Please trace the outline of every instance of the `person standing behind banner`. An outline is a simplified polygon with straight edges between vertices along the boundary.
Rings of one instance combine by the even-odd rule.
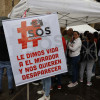
[[[73,29],[71,28],[67,29],[69,30],[64,30],[63,33],[64,37],[66,41],[66,45],[67,44],[71,41],[73,34]],[[68,54],[69,53],[69,49],[67,48],[66,52],[65,52],[67,60],[68,72],[68,76],[71,77],[72,75],[72,68],[70,58]]]
[[[64,51],[65,53],[66,51],[67,46],[65,38],[62,36],[62,40]]]
[[[39,91],[36,92],[39,94],[43,94],[43,96],[37,100],[50,100],[50,95],[51,81],[51,77],[46,78],[42,79],[43,87],[43,89]],[[64,37],[62,37],[62,39],[64,51],[66,50],[66,42]]]
[[[78,81],[77,83],[78,79],[78,67],[80,59],[80,55],[81,45],[82,45],[81,41],[79,37],[79,32],[75,31],[73,33],[73,37],[72,41],[68,43],[69,52],[70,60],[71,58],[72,72],[72,81],[68,86],[69,88],[74,87],[79,84],[78,83]]]
[[[9,94],[12,94],[14,89],[13,86],[13,75],[10,62],[9,56],[8,52],[5,38],[3,30],[3,27],[0,27],[0,93],[2,93],[2,80],[3,76],[4,68],[6,68],[8,80],[8,84]]]
[[[57,88],[60,89],[62,88],[62,81],[61,83],[62,74],[58,74],[60,75],[56,75],[52,77],[51,78],[51,86],[50,90],[53,90],[53,84],[56,78],[57,82],[57,86],[58,84]],[[66,49],[67,47],[65,38],[62,36],[62,40],[64,51],[65,53],[66,51]],[[66,65],[66,67],[67,67],[67,66]]]
[[[81,55],[80,70],[80,82],[83,82],[83,76],[85,68],[86,67],[87,72],[86,70],[87,74],[86,73],[87,76],[87,86],[91,86],[92,85],[91,80],[92,75],[92,71],[94,63],[96,60],[97,59],[96,54],[96,43],[95,45],[93,34],[89,33],[87,35],[87,40],[86,40],[82,42]]]
[[[51,81],[51,77],[46,78],[42,79],[43,87],[43,89],[39,91],[36,92],[39,94],[43,94],[43,96],[37,100],[50,100],[50,93]]]
[[[67,29],[69,30],[64,30],[63,34],[66,41],[66,43],[70,42],[70,41],[72,38],[73,33],[73,29],[71,28]]]
[[[98,32],[95,32],[93,33],[94,37],[94,41],[96,45],[97,48],[98,38]],[[92,76],[95,76],[96,62],[95,61],[93,67],[92,72]],[[97,49],[96,51],[98,51]],[[96,53],[97,55],[97,52]]]

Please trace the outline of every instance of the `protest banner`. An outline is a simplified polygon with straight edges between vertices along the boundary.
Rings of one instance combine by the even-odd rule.
[[[62,37],[60,32],[57,14],[47,14],[49,15],[45,15],[36,17],[32,17],[17,19],[15,19],[3,21],[3,26],[7,43],[10,59],[14,77],[16,86],[17,86],[31,82],[42,79],[48,77],[66,72],[67,72],[67,68],[65,56],[62,41]]]

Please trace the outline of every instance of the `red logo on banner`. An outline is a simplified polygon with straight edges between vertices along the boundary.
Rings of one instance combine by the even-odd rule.
[[[18,33],[21,33],[21,39],[18,39],[18,42],[19,44],[22,44],[22,49],[26,49],[27,48],[27,44],[28,42],[32,42],[33,43],[33,47],[35,47],[38,46],[38,41],[41,40],[42,38],[39,37],[39,35],[36,34],[37,30],[42,29],[40,28],[40,24],[38,23],[38,20],[32,20],[32,23],[31,23],[32,25],[31,26],[28,26],[26,25],[26,21],[23,21],[21,22],[21,27],[20,28],[17,28],[17,31]],[[32,34],[34,38],[35,37],[35,39],[29,39],[30,37],[27,36],[27,33]],[[37,38],[38,37],[38,38]]]

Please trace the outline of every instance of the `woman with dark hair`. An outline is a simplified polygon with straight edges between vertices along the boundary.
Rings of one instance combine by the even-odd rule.
[[[81,41],[85,41],[87,39],[87,35],[89,32],[90,31],[85,31],[84,33],[83,40]]]
[[[82,45],[81,41],[79,37],[79,32],[75,31],[73,33],[73,37],[72,42],[71,40],[68,44],[69,52],[69,56],[71,60],[72,72],[72,81],[68,86],[69,88],[74,87],[79,84],[78,83],[78,81],[77,83],[78,79],[78,66],[80,59],[80,55],[81,45]]]
[[[86,66],[87,71],[87,75],[86,73],[87,77],[87,85],[90,86],[92,85],[91,81],[92,71],[93,65],[96,59],[96,43],[95,45],[93,34],[89,33],[87,35],[87,39],[86,40],[82,42],[81,55],[81,61],[80,76],[80,82],[83,82],[83,76],[85,68]]]

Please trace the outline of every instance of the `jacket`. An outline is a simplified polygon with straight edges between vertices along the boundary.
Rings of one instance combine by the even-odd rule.
[[[94,42],[90,42],[84,41],[82,42],[81,55],[81,61],[87,61],[92,60],[96,60],[96,44]]]
[[[9,57],[8,51],[5,38],[4,34],[0,34],[0,61],[9,61],[10,60]]]
[[[69,42],[68,44],[69,54],[70,57],[74,57],[80,55],[81,46],[82,44],[80,38],[75,39],[73,42]]]

